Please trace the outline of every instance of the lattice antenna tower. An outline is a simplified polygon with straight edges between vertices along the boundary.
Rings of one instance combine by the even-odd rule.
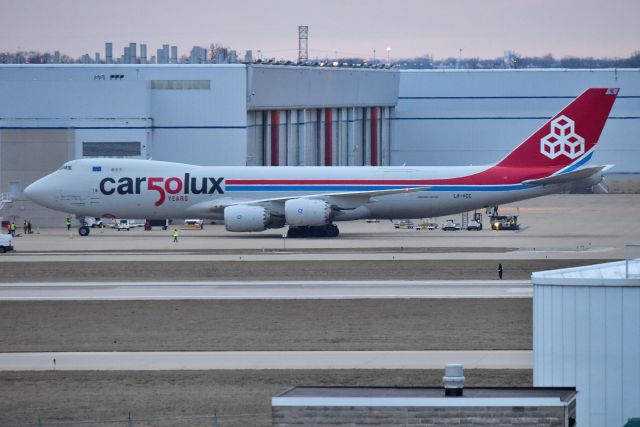
[[[298,29],[299,41],[299,45],[298,62],[304,62],[308,60],[308,26],[299,26]]]

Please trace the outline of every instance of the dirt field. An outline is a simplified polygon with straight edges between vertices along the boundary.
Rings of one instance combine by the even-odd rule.
[[[27,351],[244,350],[414,350],[532,349],[531,299],[420,300],[238,301],[0,302],[0,352]],[[36,425],[39,416],[44,426],[126,426],[129,412],[135,426],[213,426],[213,412],[218,413],[218,427],[270,426],[270,398],[294,385],[440,386],[443,371],[352,370],[348,371],[177,371],[129,372],[0,372],[0,425]],[[2,281],[188,280],[403,279],[495,279],[496,261],[446,261],[182,262],[74,263],[56,262],[12,263],[3,268]],[[531,370],[466,370],[467,386],[531,386]],[[502,261],[507,279],[528,279],[532,271],[588,264],[595,261],[560,260],[516,261]]]
[[[389,300],[367,299],[363,300],[252,300],[198,301],[66,301],[0,302],[0,352],[89,351],[228,351],[315,350],[527,350],[532,348],[532,299],[425,299]]]
[[[213,426],[228,427],[271,426],[271,398],[292,386],[300,385],[329,386],[441,386],[443,372],[439,370],[340,370],[318,371],[242,371],[71,372],[0,372],[0,426],[35,426],[40,417],[43,426],[126,426],[130,413],[133,426],[184,427]],[[532,372],[528,370],[496,371],[491,370],[465,370],[465,386],[532,386]],[[217,425],[212,421],[215,412],[218,416]]]
[[[52,262],[15,262],[4,264],[0,282],[82,281],[134,281],[159,280],[163,281],[186,280],[384,280],[478,279],[496,279],[497,264],[501,262],[504,269],[504,279],[530,279],[531,273],[536,271],[593,264],[609,260],[564,260],[560,259],[538,260],[502,260],[497,253],[495,260],[463,260],[453,261],[431,260],[357,261],[283,261],[269,262],[265,261],[189,262],[169,262],[171,254],[158,254],[159,262],[98,262],[94,263]]]

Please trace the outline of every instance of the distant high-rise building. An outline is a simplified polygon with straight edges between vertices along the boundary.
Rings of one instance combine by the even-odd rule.
[[[245,53],[244,58],[244,62],[247,63],[252,63],[253,61],[253,57],[252,50],[247,50]]]
[[[154,55],[153,54],[150,58],[149,63],[152,64],[156,64],[156,56]]]
[[[176,46],[171,46],[171,63],[175,64],[178,63],[178,47]]]
[[[127,45],[125,48],[124,46],[124,53],[122,63],[127,64],[131,63],[130,62],[130,49]]]
[[[216,63],[221,64],[229,63],[228,62],[228,50],[225,48],[221,48],[218,52],[216,59]]]
[[[147,45],[145,44],[141,44],[140,47],[140,63],[142,64],[146,64],[147,62]]]
[[[53,63],[58,64],[61,62],[61,56],[60,51],[56,50],[57,51],[54,51]]]
[[[170,59],[169,53],[169,49],[170,49],[169,45],[164,44],[162,48],[157,50],[157,63],[160,64],[165,64],[169,63],[169,57]]]
[[[208,62],[207,59],[207,48],[200,47],[198,46],[194,46],[191,51],[190,54],[190,63],[193,64],[203,64]]]
[[[129,45],[129,58],[130,62],[129,63],[133,64],[137,63],[137,47],[135,42],[130,42]]]
[[[113,61],[112,53],[112,49],[113,47],[111,42],[106,42],[105,45],[105,60],[106,64],[111,64]]]
[[[228,62],[234,64],[234,63],[238,63],[237,54],[236,50],[231,50],[230,52],[229,50],[229,55]]]
[[[100,54],[99,52],[95,52],[95,57],[94,61],[96,64],[100,64],[101,63]]]

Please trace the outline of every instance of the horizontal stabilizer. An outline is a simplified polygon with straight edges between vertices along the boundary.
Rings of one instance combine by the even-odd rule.
[[[543,178],[523,181],[522,183],[528,185],[539,185],[560,184],[583,179],[586,179],[597,173],[609,168],[609,166],[590,166],[562,174],[554,175]]]

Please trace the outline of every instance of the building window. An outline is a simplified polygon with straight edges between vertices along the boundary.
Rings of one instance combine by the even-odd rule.
[[[140,142],[83,142],[82,153],[83,157],[141,157],[141,146]]]
[[[20,182],[18,181],[10,181],[9,184],[9,199],[11,200],[15,200],[19,198],[21,194],[21,189]]]
[[[160,90],[210,90],[210,80],[151,80],[151,89]]]

